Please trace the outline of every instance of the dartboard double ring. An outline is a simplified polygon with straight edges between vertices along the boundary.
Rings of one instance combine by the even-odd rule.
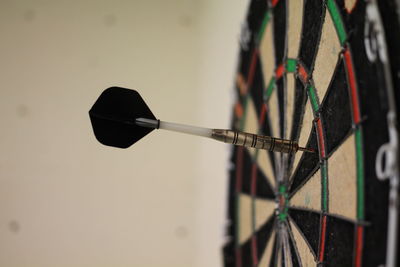
[[[395,1],[386,1],[336,0],[253,0],[250,4],[248,14],[242,28],[240,57],[236,81],[237,101],[235,105],[232,125],[233,129],[299,141],[299,145],[315,149],[317,153],[300,152],[290,155],[239,147],[234,147],[231,158],[228,232],[230,240],[224,249],[225,266],[391,266],[395,258],[397,221],[391,219],[397,210],[397,203],[393,203],[399,191],[395,185],[398,181],[397,164],[396,130],[393,125],[397,124],[393,87],[398,84],[392,73],[398,68],[398,52],[393,49],[400,40],[397,14],[391,8],[396,7]],[[389,172],[388,161],[393,163]]]

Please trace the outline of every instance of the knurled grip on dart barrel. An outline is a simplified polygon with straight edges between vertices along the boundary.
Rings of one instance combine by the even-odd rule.
[[[211,138],[216,140],[235,145],[255,148],[258,149],[263,149],[275,152],[294,153],[298,151],[299,147],[297,143],[293,141],[277,138],[272,137],[253,134],[237,131],[228,130],[220,129],[213,129]]]

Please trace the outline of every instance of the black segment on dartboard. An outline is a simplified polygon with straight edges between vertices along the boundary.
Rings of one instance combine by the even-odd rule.
[[[156,120],[156,118],[137,91],[119,87],[110,87],[101,94],[89,112],[90,117],[95,136],[99,142],[105,145],[122,148],[127,148],[138,141],[149,133],[155,129],[152,128],[147,128],[135,125],[135,118],[144,118]]]
[[[334,217],[330,216],[327,216],[327,224],[325,245],[324,266],[328,267],[347,266],[353,266],[355,251],[355,240],[356,226],[351,222]]]
[[[268,1],[260,0],[255,0],[251,1],[246,20],[253,35],[253,42],[257,37],[263,22],[264,16],[268,9]]]
[[[286,32],[287,28],[286,7],[286,1],[279,1],[276,5],[273,10],[274,13],[273,18],[273,36],[274,40],[275,62],[275,66],[278,66],[283,63],[283,61],[286,55]]]
[[[328,156],[344,141],[346,136],[350,133],[352,126],[351,100],[349,93],[349,86],[347,81],[344,61],[341,59],[337,65],[334,74],[320,108],[320,115],[322,118],[322,122],[325,133],[325,145]]]
[[[236,232],[236,228],[237,226],[234,222],[235,219],[237,214],[236,213],[236,207],[235,203],[236,199],[236,173],[237,169],[236,168],[236,164],[237,154],[239,147],[234,146],[231,151],[232,151],[231,156],[230,162],[231,162],[229,170],[229,183],[228,204],[228,213],[227,234],[229,237],[233,237]]]
[[[314,255],[318,255],[319,248],[320,228],[321,215],[319,213],[308,211],[289,208],[289,216],[298,227],[298,229],[302,234],[312,250]]]
[[[256,180],[257,178],[256,185],[256,197],[259,198],[274,199],[275,197],[274,192],[272,187],[265,176],[261,170],[257,167],[257,175]],[[270,178],[273,179],[273,177]]]
[[[247,49],[241,48],[240,52],[239,71],[241,73],[247,78],[249,71],[253,53],[257,47],[257,37],[261,27],[264,16],[268,8],[267,1],[261,0],[257,0],[255,1],[251,1],[248,13],[246,20],[246,23],[251,34],[249,41],[247,45]]]
[[[242,173],[238,174],[242,177],[241,183],[242,185],[240,191],[240,192],[246,194],[251,195],[251,186],[253,162],[252,157],[249,153],[247,149],[243,149],[242,168]]]
[[[245,243],[241,244],[239,250],[240,248],[241,262],[241,266],[254,266],[253,262],[252,251],[252,241],[251,236]]]
[[[238,265],[236,265],[235,252],[235,245],[234,241],[231,241],[231,240],[227,242],[223,248],[223,258],[224,266],[227,267],[234,267]]]
[[[297,191],[300,187],[305,184],[308,180],[315,172],[319,167],[319,161],[320,161],[318,153],[303,153],[303,154],[292,176],[290,183],[289,193],[292,194]],[[307,145],[307,147],[314,148],[318,148],[317,141],[317,136],[315,126],[313,126]]]
[[[270,240],[272,237],[272,232],[276,229],[274,229],[276,221],[274,216],[271,216],[271,217],[260,229],[257,233],[256,237],[257,245],[257,253],[258,261],[260,261],[263,257],[263,253],[264,253],[268,243],[270,242],[274,242],[274,240]]]
[[[264,81],[262,73],[262,69],[260,60],[257,60],[256,68],[255,69],[253,81],[250,88],[250,94],[256,109],[257,116],[258,120],[261,113],[262,106],[264,105],[263,97],[264,89]]]
[[[322,26],[325,14],[325,7],[324,5],[325,1],[306,0],[304,5],[304,9],[302,31],[300,46],[299,59],[304,65],[307,70],[311,73],[319,43]]]
[[[247,194],[251,194],[252,179],[253,169],[254,164],[252,158],[247,149],[243,149],[243,159],[242,163],[243,168],[242,179],[242,185],[241,192]],[[270,199],[275,199],[275,195],[273,190],[267,179],[263,173],[256,164],[256,190],[255,195],[257,198]]]
[[[269,119],[274,120],[279,119],[279,128],[280,126],[279,138],[284,138],[284,123],[285,113],[284,96],[284,92],[286,83],[285,74],[282,78],[277,81],[276,82],[276,88],[275,88],[277,95],[278,99],[279,111],[279,118],[271,118]]]

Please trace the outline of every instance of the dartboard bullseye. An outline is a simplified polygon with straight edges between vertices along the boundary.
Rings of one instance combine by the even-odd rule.
[[[240,147],[233,149],[231,160],[233,167],[230,171],[229,219],[228,233],[230,240],[224,248],[224,266],[395,266],[396,255],[398,192],[397,130],[395,126],[396,102],[393,88],[398,85],[399,53],[395,48],[400,39],[398,18],[394,10],[397,6],[395,1],[379,1],[324,0],[276,0],[266,1],[252,0],[240,39],[241,49],[236,83],[237,95],[232,125],[233,129],[294,140],[301,146],[318,149],[318,153],[285,154]],[[383,153],[393,164],[392,172],[383,175],[386,164],[382,158]]]

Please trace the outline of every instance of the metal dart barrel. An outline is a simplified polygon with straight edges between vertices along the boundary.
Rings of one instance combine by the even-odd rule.
[[[263,149],[275,152],[288,153],[294,153],[300,150],[301,151],[309,152],[313,153],[314,150],[306,148],[299,147],[297,142],[289,140],[259,135],[237,131],[228,130],[220,129],[213,129],[212,132],[211,138],[216,140],[235,145],[255,148],[258,149]]]

